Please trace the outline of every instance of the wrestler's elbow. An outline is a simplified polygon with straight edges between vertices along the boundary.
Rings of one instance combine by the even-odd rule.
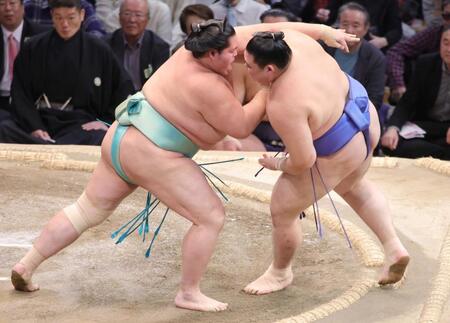
[[[231,129],[228,134],[229,135],[235,138],[242,139],[247,138],[253,131],[254,130],[249,127],[244,126],[240,127],[236,127],[235,129]]]
[[[297,159],[293,159],[291,165],[289,173],[293,175],[298,175],[302,174],[305,170],[312,168],[316,160],[316,154],[313,150],[312,152],[303,154],[301,158]]]

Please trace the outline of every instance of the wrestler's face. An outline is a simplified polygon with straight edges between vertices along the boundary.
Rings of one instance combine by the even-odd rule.
[[[81,24],[84,19],[85,14],[84,9],[80,9],[75,7],[60,7],[52,9],[51,14],[54,27],[59,36],[65,40],[69,39],[76,34],[81,27]]]
[[[232,65],[235,60],[237,54],[238,44],[236,36],[229,37],[229,46],[221,51],[220,53],[216,51],[213,56],[214,62],[214,70],[218,73],[222,75],[228,75],[232,70]]]
[[[269,65],[263,68],[260,67],[255,63],[253,55],[252,55],[246,51],[244,53],[245,66],[246,65],[248,73],[251,77],[253,79],[257,82],[261,84],[266,86],[270,84],[273,78],[271,77],[273,76],[270,69],[268,67]]]
[[[442,59],[449,68],[450,68],[450,30],[448,30],[444,32],[441,37],[440,48],[440,55]]]

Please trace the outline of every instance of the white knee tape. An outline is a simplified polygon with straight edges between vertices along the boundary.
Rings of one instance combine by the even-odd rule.
[[[80,234],[89,228],[99,224],[103,222],[114,210],[101,209],[93,205],[91,201],[88,198],[84,191],[77,201],[73,204],[67,207],[63,210],[66,216],[73,225],[77,232]]]

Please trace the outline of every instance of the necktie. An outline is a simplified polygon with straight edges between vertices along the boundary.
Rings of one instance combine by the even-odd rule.
[[[234,27],[237,25],[237,21],[235,13],[233,7],[229,4],[226,5],[227,11],[226,16],[228,24]]]
[[[13,35],[14,34],[10,34],[8,37],[8,51],[9,75],[11,80],[13,76],[13,68],[14,62],[18,52],[18,45],[16,40]]]

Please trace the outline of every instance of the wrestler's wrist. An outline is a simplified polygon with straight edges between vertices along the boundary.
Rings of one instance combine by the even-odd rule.
[[[328,43],[332,37],[333,28],[327,25],[323,24],[321,24],[321,32],[320,39],[323,41],[328,45]]]
[[[283,158],[278,158],[275,165],[275,169],[283,172],[283,164],[287,158],[288,157],[281,157]]]

